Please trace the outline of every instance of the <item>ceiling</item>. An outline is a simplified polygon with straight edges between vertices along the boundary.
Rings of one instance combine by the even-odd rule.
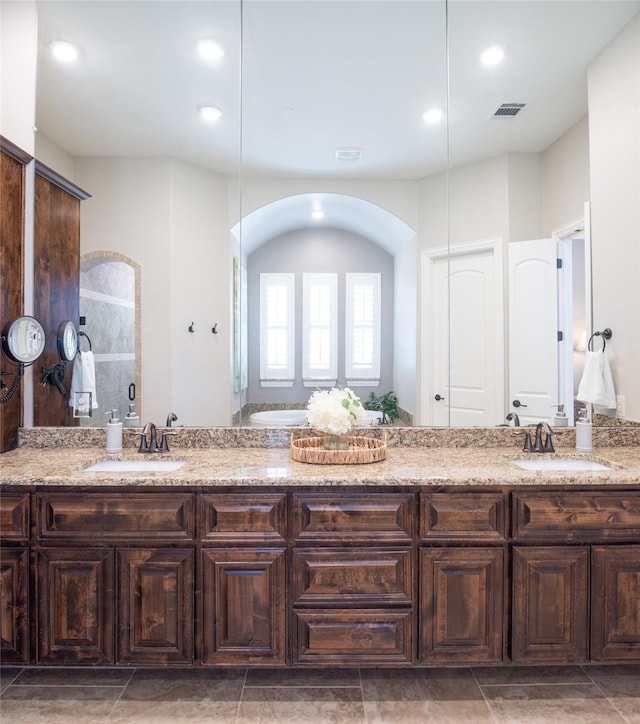
[[[154,1],[46,0],[38,4],[39,53],[36,127],[73,156],[157,156],[178,158],[232,175],[275,176],[316,178],[419,179],[447,168],[507,152],[541,152],[587,113],[586,69],[590,61],[640,10],[640,0],[543,1],[537,0],[366,0],[195,0]],[[47,45],[57,38],[77,43],[82,55],[76,65],[61,67],[52,62]],[[226,51],[217,63],[204,63],[195,55],[195,42],[202,37],[213,37]],[[478,63],[478,52],[493,42],[504,46],[506,59],[499,67],[485,68]],[[504,102],[525,102],[525,109],[514,118],[491,118],[494,109]],[[206,125],[197,117],[198,106],[215,105],[224,113],[218,123]],[[436,105],[447,112],[449,123],[429,126],[421,118],[424,111]],[[360,161],[336,161],[336,147],[358,147],[364,151]],[[304,221],[292,207],[290,229]],[[324,219],[323,224],[340,226],[340,216]]]

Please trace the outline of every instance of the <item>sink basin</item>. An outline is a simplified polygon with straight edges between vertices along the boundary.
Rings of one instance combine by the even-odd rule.
[[[185,461],[177,460],[147,459],[126,460],[120,459],[112,460],[106,459],[85,468],[85,471],[90,472],[168,472],[177,470],[183,466]]]
[[[612,470],[609,466],[603,464],[589,459],[577,458],[541,458],[537,459],[521,459],[511,461],[521,468],[526,470],[555,472],[562,471],[576,472],[601,471]]]

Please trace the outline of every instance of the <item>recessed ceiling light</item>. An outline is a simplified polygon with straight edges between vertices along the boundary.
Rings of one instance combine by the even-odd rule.
[[[335,154],[336,160],[347,161],[356,161],[361,159],[364,151],[360,148],[354,147],[341,147],[336,149]]]
[[[204,121],[211,122],[216,121],[220,119],[222,115],[222,111],[218,108],[213,106],[201,106],[198,111],[200,116]]]
[[[444,117],[444,111],[440,108],[433,108],[426,111],[422,116],[423,120],[428,123],[433,124],[440,122]]]
[[[50,46],[53,56],[59,61],[63,63],[72,63],[78,58],[79,54],[78,47],[67,41],[54,41]]]
[[[313,210],[311,214],[312,219],[317,220],[324,218],[324,212],[321,210]]]
[[[224,51],[218,43],[210,39],[203,39],[197,42],[197,51],[201,58],[208,61],[217,60],[224,55]]]
[[[480,60],[483,65],[491,66],[499,64],[504,59],[504,50],[499,46],[490,46],[485,48],[480,55]]]

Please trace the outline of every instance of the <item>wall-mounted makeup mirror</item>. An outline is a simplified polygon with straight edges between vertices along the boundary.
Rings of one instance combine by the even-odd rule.
[[[301,311],[303,273],[337,273],[339,300],[346,297],[346,274],[375,271],[366,244],[388,256],[378,269],[390,280],[382,311],[387,372],[379,387],[354,387],[362,398],[394,388],[401,407],[415,424],[500,425],[511,410],[551,419],[558,402],[570,406],[580,367],[580,329],[590,329],[589,209],[583,205],[590,200],[588,66],[640,12],[636,0],[581,2],[425,0],[352,0],[176,2],[47,2],[38,4],[37,158],[92,193],[82,204],[81,254],[115,251],[140,266],[142,418],[161,420],[173,409],[183,425],[215,425],[245,422],[252,410],[306,401],[301,381],[295,391],[256,383],[260,306],[255,293],[270,248],[299,285],[295,302]],[[564,351],[539,346],[544,320],[558,315],[557,288],[518,271],[547,252],[552,243],[571,271],[559,313],[566,326]],[[50,43],[63,39],[79,46],[78,62],[61,66],[52,60]],[[505,53],[501,64],[482,65],[479,53],[495,44]],[[198,54],[198,41],[214,40],[225,54],[205,59]],[[202,106],[218,108],[222,116],[209,123],[197,114]],[[337,379],[345,383],[344,350],[340,348]],[[294,351],[301,379],[302,342]],[[338,306],[341,335],[346,312]],[[248,386],[239,382],[246,364]],[[244,308],[243,275],[249,286]],[[535,249],[524,246],[548,238]]]

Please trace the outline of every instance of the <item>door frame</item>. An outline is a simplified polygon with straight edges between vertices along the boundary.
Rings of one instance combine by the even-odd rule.
[[[435,263],[445,258],[469,255],[488,251],[492,253],[496,284],[494,288],[497,337],[495,341],[497,350],[502,350],[502,354],[496,354],[494,372],[496,381],[497,409],[503,409],[506,391],[505,382],[505,355],[504,346],[505,338],[504,263],[503,238],[495,237],[489,239],[457,244],[431,249],[423,249],[421,253],[421,363],[419,373],[421,393],[419,425],[431,425],[431,399],[433,392],[433,343],[431,331],[435,307],[431,302],[431,285]],[[447,314],[449,313],[450,301],[447,297]]]

